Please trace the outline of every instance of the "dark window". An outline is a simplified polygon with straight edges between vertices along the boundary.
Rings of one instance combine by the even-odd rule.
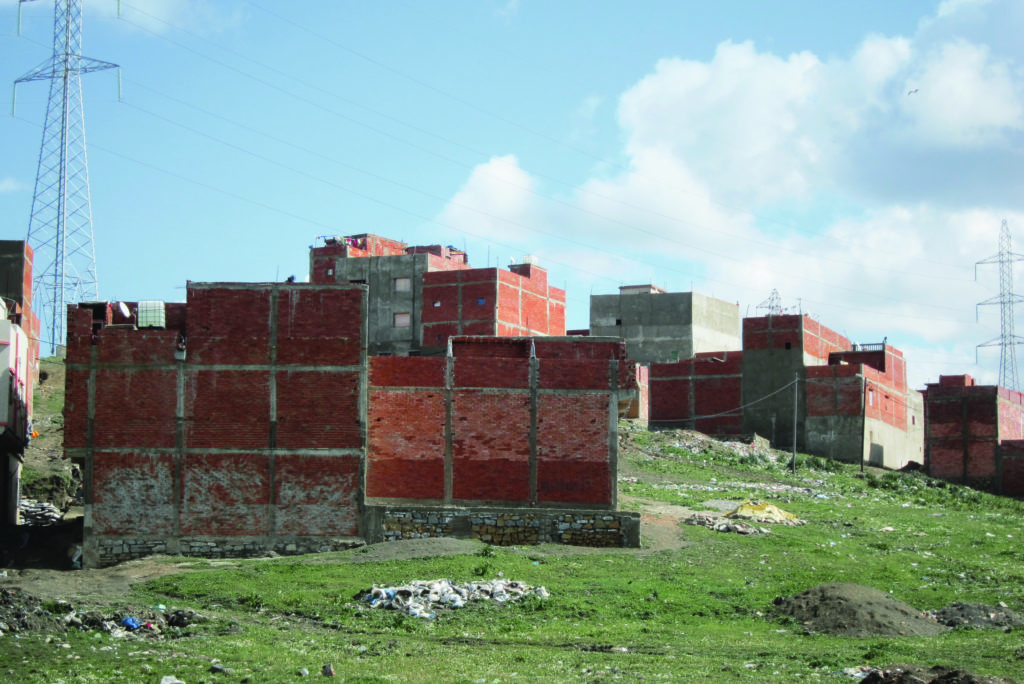
[[[785,349],[789,350],[790,348],[791,350],[791,342],[786,342],[785,345]]]

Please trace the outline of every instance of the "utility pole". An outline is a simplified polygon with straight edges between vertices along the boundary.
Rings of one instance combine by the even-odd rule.
[[[64,344],[66,305],[98,298],[98,289],[86,147],[81,74],[118,67],[114,64],[81,56],[81,0],[54,0],[53,52],[51,58],[15,81],[15,94],[18,83],[43,80],[50,80],[49,95],[30,216],[27,240],[34,251],[33,300],[39,302],[40,317],[48,333],[51,355],[55,353],[57,345]],[[19,27],[21,4],[32,0],[19,0]]]
[[[799,382],[799,372],[795,372],[794,377],[794,398],[793,421],[793,436],[792,459],[792,472],[796,474],[797,444],[798,390]]]

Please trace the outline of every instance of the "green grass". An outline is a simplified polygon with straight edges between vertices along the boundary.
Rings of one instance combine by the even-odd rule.
[[[1024,667],[1021,632],[953,630],[937,637],[855,638],[805,634],[800,625],[769,620],[773,600],[826,582],[845,581],[875,587],[924,611],[957,601],[1006,605],[1024,613],[1023,504],[909,474],[875,473],[801,457],[795,476],[781,463],[754,462],[715,448],[698,454],[658,448],[647,432],[629,435],[644,455],[626,455],[639,481],[622,485],[623,494],[692,505],[711,499],[750,497],[773,502],[808,521],[801,527],[773,527],[769,535],[739,536],[684,525],[685,546],[663,552],[574,550],[548,546],[505,549],[481,546],[480,553],[428,559],[350,564],[343,553],[326,557],[245,561],[228,570],[198,561],[194,572],[164,577],[135,588],[135,605],[191,608],[212,618],[164,641],[123,641],[89,632],[68,634],[66,649],[39,636],[2,640],[0,673],[11,671],[12,682],[157,682],[168,673],[185,681],[278,682],[293,679],[303,666],[316,678],[323,663],[331,662],[345,681],[538,681],[650,680],[730,682],[852,681],[837,672],[850,666],[904,662],[965,667],[979,674],[1021,677]],[[552,596],[511,605],[475,604],[425,620],[365,607],[354,596],[371,585],[446,577],[461,582],[499,575],[548,588]],[[209,674],[213,657],[234,670],[228,675]],[[769,483],[783,491],[747,489],[736,483]],[[667,489],[668,485],[695,485],[709,489]]]

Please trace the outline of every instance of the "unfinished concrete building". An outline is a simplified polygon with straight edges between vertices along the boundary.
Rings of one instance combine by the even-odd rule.
[[[30,438],[34,383],[38,378],[40,321],[32,309],[33,250],[26,241],[8,240],[0,242],[0,525],[18,524],[21,483],[21,467],[24,450]]]
[[[565,335],[565,291],[548,285],[547,273],[530,257],[506,270],[495,268],[472,269],[464,251],[438,245],[416,246],[370,234],[321,239],[323,244],[313,245],[310,254],[310,282],[318,284],[348,283],[368,285],[369,294],[367,314],[368,352],[372,355],[412,355],[445,353],[448,338],[454,335],[516,336],[523,335]]]
[[[702,352],[732,351],[741,349],[739,306],[735,304],[693,292],[671,293],[652,285],[621,286],[618,295],[592,295],[590,299],[590,335],[620,337],[626,341],[629,358],[642,363],[663,363],[684,360]]]
[[[803,452],[849,462],[899,468],[911,460],[923,460],[923,405],[920,393],[907,389],[905,363],[901,352],[887,344],[857,345],[807,316],[788,315],[743,319],[743,351],[708,352],[674,364],[652,364],[650,376],[650,421],[653,426],[687,427],[720,436],[762,435],[779,448],[791,449],[794,442],[794,406],[796,448]]]
[[[1024,394],[993,385],[978,385],[970,375],[940,376],[939,382],[927,384],[924,392],[926,417],[925,440],[925,464],[927,472],[934,477],[1012,496],[1024,496]]]
[[[84,564],[92,568],[156,552],[214,557],[326,551],[364,542],[427,536],[472,537],[496,544],[549,542],[635,547],[639,541],[639,516],[615,510],[618,406],[637,391],[635,365],[627,362],[621,341],[567,338],[454,338],[451,354],[441,357],[374,357],[368,354],[368,284],[188,283],[186,303],[84,304],[69,308],[65,424],[65,455],[83,465],[85,488]]]

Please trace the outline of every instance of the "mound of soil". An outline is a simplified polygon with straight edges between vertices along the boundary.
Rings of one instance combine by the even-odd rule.
[[[954,669],[941,666],[926,667],[915,665],[891,665],[872,672],[861,680],[863,684],[1017,684],[1013,679],[988,676],[979,676],[962,669]]]
[[[991,606],[983,604],[972,604],[956,602],[949,606],[929,613],[941,624],[956,628],[987,629],[991,628],[1004,629],[1020,626],[1024,626],[1024,618],[1005,606]]]
[[[836,635],[857,637],[918,635],[927,636],[939,634],[947,629],[929,616],[905,603],[897,601],[877,589],[847,583],[833,583],[812,588],[794,596],[786,598],[780,597],[775,600],[775,616],[790,618],[802,624],[808,631]]]

